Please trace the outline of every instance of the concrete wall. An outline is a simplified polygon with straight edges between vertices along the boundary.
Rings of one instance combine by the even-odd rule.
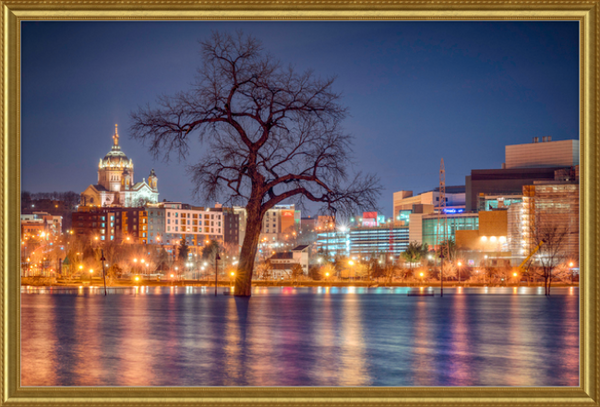
[[[508,233],[507,210],[499,210],[497,211],[485,211],[479,212],[479,235],[489,237],[493,236],[497,237],[504,236],[506,237]]]

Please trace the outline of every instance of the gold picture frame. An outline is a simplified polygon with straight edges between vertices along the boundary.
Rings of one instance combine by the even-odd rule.
[[[598,405],[598,318],[599,314],[598,285],[596,276],[599,244],[597,239],[600,220],[597,216],[600,181],[598,125],[599,34],[600,0],[584,1],[362,1],[303,1],[121,1],[34,1],[3,1],[1,14],[2,28],[2,143],[0,188],[2,207],[0,214],[2,275],[0,292],[2,308],[1,340],[2,376],[1,401],[3,405],[35,406],[106,405],[323,405],[333,406],[360,405],[514,405]],[[20,387],[20,296],[19,265],[20,161],[20,25],[21,20],[315,20],[558,20],[580,21],[580,85],[581,257],[582,281],[580,289],[580,387],[506,388],[484,387],[431,388],[331,387],[247,387],[145,388],[87,387]]]

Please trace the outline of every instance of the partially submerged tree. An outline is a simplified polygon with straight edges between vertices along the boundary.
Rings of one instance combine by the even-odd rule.
[[[225,203],[245,205],[247,216],[246,235],[242,246],[235,287],[235,296],[250,296],[252,275],[263,217],[268,209],[292,197],[301,208],[306,200],[321,203],[330,214],[348,214],[358,210],[374,208],[381,188],[375,175],[350,175],[348,168],[351,163],[351,137],[340,128],[347,110],[339,103],[340,94],[333,91],[334,79],[319,79],[310,71],[299,73],[292,67],[285,67],[264,52],[260,41],[250,36],[215,33],[200,45],[204,63],[192,88],[171,97],[159,97],[157,108],[145,107],[132,114],[132,136],[147,143],[151,152],[167,159],[172,151],[182,158],[187,158],[192,135],[196,134],[205,148],[198,152],[199,162],[189,168],[197,195],[207,201],[225,198]]]
[[[568,227],[557,223],[547,222],[544,223],[538,222],[538,226],[531,233],[533,244],[538,245],[543,239],[543,242],[535,256],[534,263],[538,266],[531,269],[534,273],[543,278],[545,290],[545,295],[550,295],[553,274],[558,266],[569,258],[568,244],[571,232]]]

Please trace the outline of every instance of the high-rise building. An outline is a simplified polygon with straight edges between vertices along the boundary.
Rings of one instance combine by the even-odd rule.
[[[540,142],[539,137],[534,137],[533,142],[531,143],[505,146],[505,164],[504,168],[508,169],[515,168],[564,167],[573,167],[579,165],[579,140],[568,140],[552,141],[550,136],[545,136]]]
[[[203,246],[212,240],[239,246],[239,218],[233,209],[220,206],[213,208],[196,207],[178,202],[164,202],[157,204],[150,204],[146,206],[148,221],[148,243],[152,244],[171,245],[178,244],[184,238],[188,246]]]
[[[466,212],[482,210],[482,205],[486,204],[485,196],[503,197],[506,203],[516,203],[522,193],[523,186],[532,184],[536,181],[554,181],[557,172],[578,172],[579,160],[579,140],[571,140],[552,141],[550,135],[540,139],[535,136],[532,143],[513,145],[506,145],[505,150],[505,162],[500,169],[472,170],[470,175],[466,177]]]

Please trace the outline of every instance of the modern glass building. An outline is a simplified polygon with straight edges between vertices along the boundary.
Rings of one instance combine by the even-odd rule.
[[[384,253],[390,253],[396,256],[405,251],[409,241],[409,231],[408,226],[390,228],[386,226],[374,227],[353,228],[346,232],[331,232],[318,234],[317,243],[320,249],[329,254],[330,257],[356,255],[367,256]]]
[[[397,256],[405,250],[409,243],[409,232],[408,225],[404,227],[394,227],[358,228],[350,230],[350,254],[364,256],[385,253]]]
[[[455,234],[456,230],[477,230],[479,227],[479,218],[478,213],[457,213],[459,214],[446,215],[446,235],[450,238],[455,240]],[[443,239],[442,219],[438,220],[438,214],[425,215],[422,220],[423,227],[422,238],[422,242],[431,246],[437,246]]]
[[[329,257],[344,256],[348,256],[350,253],[350,236],[348,232],[331,231],[333,232],[319,233],[317,236],[317,242],[318,248],[328,254]]]

